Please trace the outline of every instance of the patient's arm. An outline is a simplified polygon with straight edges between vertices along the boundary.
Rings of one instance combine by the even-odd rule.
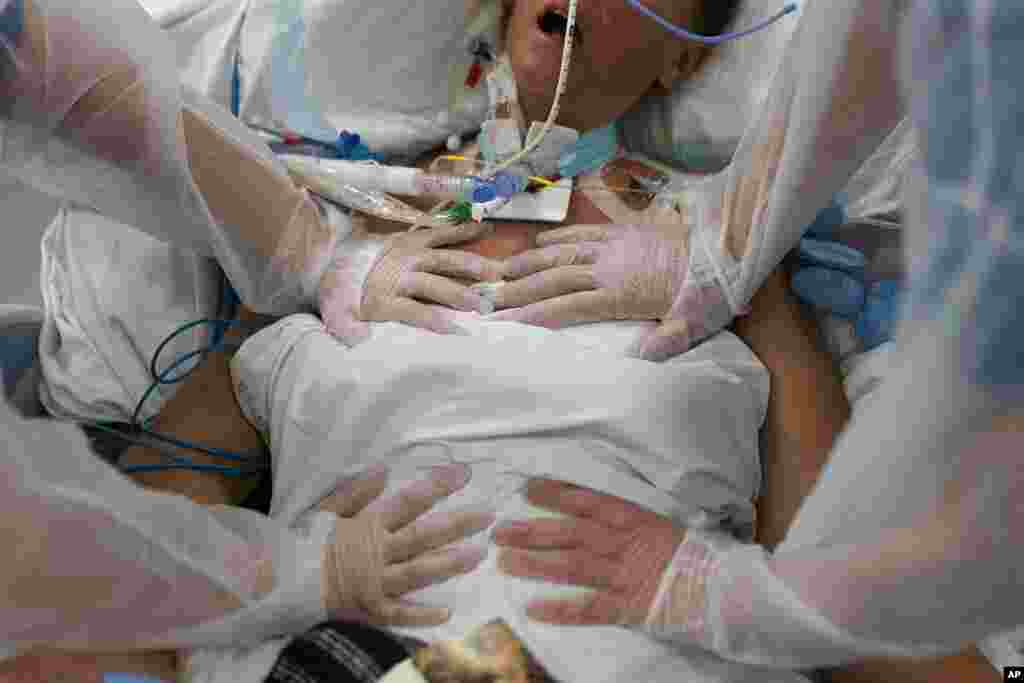
[[[850,408],[832,357],[818,346],[815,322],[809,317],[788,291],[788,274],[778,268],[753,298],[751,314],[736,320],[734,330],[763,362],[771,376],[771,393],[761,437],[764,478],[761,497],[758,503],[758,543],[773,548],[782,540],[802,501],[813,487],[835,440],[849,419]]]

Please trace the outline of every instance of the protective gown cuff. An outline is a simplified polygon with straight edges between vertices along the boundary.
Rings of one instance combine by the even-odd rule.
[[[279,579],[279,585],[293,587],[282,590],[282,600],[278,603],[286,616],[281,620],[289,627],[288,634],[301,633],[326,620],[328,616],[324,600],[324,572],[323,567],[324,547],[332,538],[337,516],[326,512],[319,512],[308,517],[298,530],[304,537],[294,560]]]
[[[317,207],[323,220],[330,226],[332,234],[331,240],[313,256],[303,276],[301,284],[303,301],[310,306],[308,310],[318,310],[319,295],[322,279],[335,260],[337,253],[351,236],[352,227],[350,215],[335,205],[309,192],[310,197]]]
[[[689,271],[690,277],[698,277],[709,283],[713,281],[719,288],[729,309],[729,318],[749,314],[749,308],[740,295],[742,276],[742,264],[723,248],[723,234],[727,227],[723,224],[720,208],[724,191],[717,188],[717,182],[710,182],[706,193],[694,193],[685,198],[685,208],[687,214],[696,217],[692,224]]]
[[[644,630],[653,637],[681,644],[706,643],[707,580],[715,570],[716,554],[702,531],[690,528],[684,540],[679,546],[664,573],[644,626]]]
[[[299,634],[326,620],[327,616],[323,596],[323,563],[324,547],[333,532],[336,516],[329,513],[319,513],[308,517],[303,525],[277,529],[283,542],[273,544],[273,550],[267,558],[273,562],[270,571],[258,570],[261,578],[251,583],[255,589],[243,606],[228,613],[222,618],[169,634],[148,646],[157,649],[190,642],[196,648],[255,645],[270,639]],[[226,507],[220,513],[216,507],[210,512],[226,516],[227,521],[242,514]],[[237,521],[245,527],[244,518]]]
[[[325,276],[333,270],[335,278],[333,282],[321,283],[317,299],[319,312],[323,314],[325,306],[346,306],[358,311],[364,298],[367,279],[387,248],[387,240],[349,237],[338,241],[324,272]]]

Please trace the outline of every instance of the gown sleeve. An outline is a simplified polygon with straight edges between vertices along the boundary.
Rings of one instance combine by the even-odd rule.
[[[0,27],[0,169],[49,194],[83,205],[165,241],[217,258],[243,301],[256,312],[282,314],[310,310],[336,244],[350,233],[350,222],[332,223],[307,193],[296,185],[262,140],[222,107],[180,83],[174,44],[135,0],[117,0],[85,6],[76,0],[2,0]]]
[[[702,645],[745,662],[793,667],[831,666],[869,655],[929,655],[950,651],[1020,624],[1018,592],[1024,576],[1024,552],[1018,540],[1024,531],[1024,464],[1024,359],[1019,341],[1024,333],[1024,299],[1019,278],[1024,269],[1024,174],[1020,171],[1024,108],[1017,71],[1024,44],[1024,7],[1008,0],[917,2],[902,35],[909,109],[922,145],[908,189],[908,289],[897,334],[896,363],[877,391],[855,414],[782,544],[773,553],[710,532],[690,531],[666,573],[647,625],[654,635]],[[830,109],[867,119],[887,102],[866,92],[843,95],[844,104]],[[840,5],[871,7],[853,14],[854,23],[886,3],[829,3],[829,15]],[[830,184],[837,176],[822,162],[816,172]],[[829,123],[827,117],[804,121],[810,127]]]
[[[722,171],[683,193],[680,204],[692,240],[702,252],[691,257],[691,261],[712,272],[733,314],[744,314],[755,292],[801,237],[804,230],[898,125],[905,112],[897,71],[898,35],[905,9],[901,0],[860,1],[844,0],[826,3],[806,2],[761,109],[742,137],[730,164]]]
[[[136,648],[171,648],[249,643],[305,630],[327,617],[322,598],[322,548],[334,525],[334,514],[317,513],[293,529],[285,527],[264,516],[241,508],[224,507],[203,508],[182,497],[157,493],[139,488],[90,452],[77,428],[49,420],[29,420],[15,414],[7,403],[0,400],[0,430],[5,446],[0,465],[0,508],[6,521],[0,531],[9,559],[0,570],[0,658],[40,644],[59,648],[115,651]]]

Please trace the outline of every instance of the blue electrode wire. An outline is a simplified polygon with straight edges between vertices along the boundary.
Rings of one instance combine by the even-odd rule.
[[[639,12],[649,17],[681,39],[695,41],[710,45],[715,45],[746,36],[766,28],[786,15],[796,11],[798,7],[795,2],[786,3],[781,10],[774,15],[761,21],[750,28],[741,31],[725,33],[717,36],[704,36],[690,32],[674,24],[643,5],[639,0],[626,0],[626,2]]]
[[[156,449],[169,460],[169,464],[125,466],[121,470],[126,473],[134,473],[184,469],[196,471],[217,472],[225,475],[241,477],[261,472],[267,469],[267,465],[252,454],[240,454],[216,448],[203,446],[154,431],[148,426],[153,418],[140,419],[142,408],[152,393],[161,385],[175,384],[185,379],[198,366],[198,362],[186,371],[172,375],[184,364],[197,357],[201,359],[210,353],[225,349],[225,333],[230,327],[240,325],[240,321],[233,319],[202,319],[185,324],[175,330],[159,344],[151,359],[149,370],[153,381],[136,405],[129,427],[132,431],[124,431],[120,423],[97,423],[92,426],[102,431],[116,435],[127,442]],[[159,358],[166,346],[179,335],[201,325],[211,325],[210,343],[205,347],[183,354],[161,372],[157,370]],[[186,451],[193,451],[236,462],[236,466],[194,463],[182,453]],[[225,278],[222,302],[228,315],[232,315],[238,304],[238,297]]]

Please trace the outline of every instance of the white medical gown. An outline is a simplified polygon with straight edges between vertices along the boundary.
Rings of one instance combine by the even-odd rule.
[[[0,425],[4,446],[0,480],[4,546],[10,560],[0,572],[0,658],[38,643],[71,649],[85,648],[107,650],[146,646],[251,642],[282,634],[300,632],[326,618],[321,599],[321,552],[334,515],[318,514],[307,527],[290,529],[255,512],[234,507],[203,508],[180,496],[160,494],[137,487],[90,452],[78,428],[45,420],[27,420],[15,414],[6,402],[1,402]]]
[[[1024,357],[1020,340],[1024,337],[1024,174],[1021,169],[1024,111],[1020,58],[1024,55],[1024,6],[1015,1],[922,0],[909,9],[901,1],[810,2],[768,105],[734,163],[717,181],[732,190],[722,204],[705,197],[705,215],[728,225],[719,244],[735,256],[728,286],[738,302],[746,299],[867,150],[890,130],[905,96],[922,145],[910,184],[907,238],[909,285],[891,371],[839,440],[817,486],[804,503],[784,542],[772,554],[717,534],[692,534],[677,555],[669,598],[651,617],[651,629],[664,637],[704,645],[732,659],[781,666],[833,665],[865,654],[919,655],[948,651],[1019,624],[1024,564]]]
[[[91,454],[77,428],[47,420],[27,421],[0,399],[0,477],[4,546],[8,560],[0,571],[0,658],[42,643],[52,646],[109,650],[146,645],[172,647],[262,640],[279,634],[301,632],[325,618],[321,592],[321,553],[335,516],[322,513],[291,529],[251,511],[230,507],[203,508],[182,497],[145,492]],[[171,46],[133,0],[103,2],[2,0],[0,4],[0,166],[39,187],[97,209],[163,239],[217,256],[252,299],[294,310],[301,284],[293,271],[276,267],[265,248],[276,236],[235,230],[214,220],[189,177],[175,126],[182,101]],[[83,121],[77,98],[123,73],[140,81],[125,97],[142,91],[146,115],[136,118],[115,106]],[[209,118],[218,120],[230,134],[249,135],[229,117],[193,98]],[[27,28],[45,26],[43,43],[26,41]]]

